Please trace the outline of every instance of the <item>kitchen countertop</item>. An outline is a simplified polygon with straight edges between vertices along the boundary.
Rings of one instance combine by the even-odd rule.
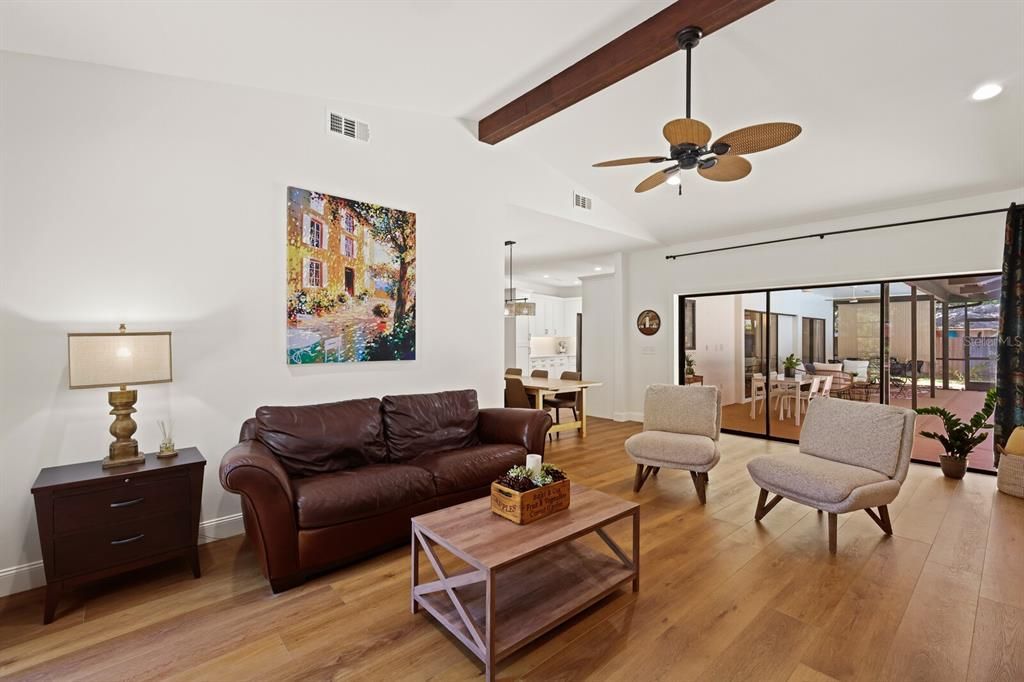
[[[575,357],[575,354],[565,353],[560,353],[556,354],[530,354],[531,359],[534,358],[542,358],[565,357]]]

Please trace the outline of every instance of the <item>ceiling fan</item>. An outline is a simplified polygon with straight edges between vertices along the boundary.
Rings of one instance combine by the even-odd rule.
[[[596,163],[593,167],[605,167],[640,164],[672,162],[671,166],[661,169],[640,182],[634,190],[638,193],[645,192],[666,182],[680,184],[680,171],[694,169],[705,178],[717,181],[735,181],[747,176],[751,170],[751,163],[741,155],[763,151],[787,143],[801,133],[801,127],[793,123],[780,122],[764,123],[739,129],[721,137],[709,146],[712,133],[706,124],[691,117],[691,50],[699,44],[702,34],[701,28],[689,27],[681,30],[676,39],[680,49],[686,51],[686,118],[675,119],[665,124],[663,134],[670,145],[669,156],[648,156],[624,158]]]

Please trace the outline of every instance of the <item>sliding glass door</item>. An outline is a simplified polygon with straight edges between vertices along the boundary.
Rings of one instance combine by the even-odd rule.
[[[694,372],[690,380],[721,387],[723,400],[722,427],[727,432],[797,442],[810,401],[820,397],[901,405],[912,408],[938,404],[966,419],[980,406],[986,389],[994,385],[998,326],[998,273],[981,275],[684,296],[679,296],[680,356],[689,355]],[[915,461],[937,461],[936,443],[917,436],[913,454]],[[977,470],[991,470],[991,454],[983,443],[971,465]],[[941,430],[920,416],[918,429]]]

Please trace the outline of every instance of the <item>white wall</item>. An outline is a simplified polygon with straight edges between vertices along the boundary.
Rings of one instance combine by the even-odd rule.
[[[582,374],[585,380],[601,382],[602,386],[588,389],[586,411],[588,415],[616,419],[625,418],[621,413],[625,395],[625,379],[624,342],[622,310],[624,277],[617,266],[615,273],[583,278],[582,343]]]
[[[65,336],[68,331],[115,330],[121,321],[134,330],[172,330],[175,378],[172,384],[139,387],[138,441],[152,452],[160,441],[156,419],[173,418],[178,446],[197,445],[208,458],[202,512],[204,522],[238,514],[238,497],[223,493],[216,476],[221,455],[236,442],[240,423],[261,404],[301,404],[391,393],[474,387],[485,407],[502,402],[502,204],[495,176],[499,149],[480,144],[459,121],[342,103],[339,110],[372,123],[372,142],[364,145],[324,134],[325,100],[8,53],[0,53],[0,344],[0,452],[5,453],[0,498],[0,592],[27,588],[42,575],[40,570],[8,570],[40,559],[30,487],[40,467],[102,458],[110,438],[105,389],[68,391]],[[291,184],[417,212],[417,358],[414,362],[292,367],[285,364],[285,188]],[[568,185],[556,191],[570,197]]]
[[[1024,188],[967,198],[800,225],[790,228],[759,233],[754,237],[699,242],[625,254],[623,258],[626,272],[626,305],[623,316],[629,322],[646,307],[658,310],[666,324],[675,316],[674,299],[675,295],[738,291],[757,288],[808,285],[999,270],[1001,263],[1005,214],[996,214],[883,230],[744,249],[668,261],[665,255],[772,238],[1003,207],[1024,200]],[[660,333],[652,337],[628,334],[625,347],[626,379],[623,389],[624,412],[634,418],[642,414],[643,392],[648,383],[673,382],[676,348],[673,335]],[[703,343],[698,328],[697,345]]]
[[[742,400],[742,343],[742,309],[739,296],[733,295],[697,297],[694,304],[696,331],[696,349],[688,352],[694,357],[696,373],[703,376],[705,386],[718,386],[722,393],[722,405],[728,405]],[[665,383],[672,383],[671,376]]]

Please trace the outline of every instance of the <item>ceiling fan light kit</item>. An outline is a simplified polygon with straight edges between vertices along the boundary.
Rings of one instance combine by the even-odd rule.
[[[696,169],[699,175],[712,181],[727,182],[742,179],[751,173],[751,163],[741,155],[763,151],[787,143],[799,135],[802,129],[798,124],[784,122],[764,123],[739,129],[725,135],[709,145],[712,135],[711,128],[704,123],[691,117],[691,51],[698,45],[703,34],[700,28],[688,27],[677,33],[677,45],[686,52],[686,117],[670,121],[663,126],[663,135],[670,146],[669,155],[632,157],[596,163],[593,167],[603,167],[670,162],[674,164],[650,175],[636,186],[635,192],[641,193],[665,183],[680,185],[678,193],[682,193],[680,171]]]

